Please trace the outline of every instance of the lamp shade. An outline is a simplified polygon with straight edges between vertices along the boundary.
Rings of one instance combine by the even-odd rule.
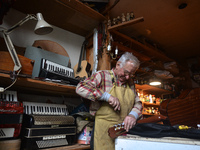
[[[51,25],[46,22],[43,18],[42,14],[41,13],[37,13],[37,19],[38,21],[35,28],[34,32],[39,35],[44,35],[49,33],[53,31],[53,29]]]
[[[155,85],[153,86],[159,85],[162,83],[159,81],[153,81],[149,83],[151,84],[149,85]]]
[[[161,84],[160,80],[154,77],[152,80],[151,78],[149,84],[154,86],[159,85]]]

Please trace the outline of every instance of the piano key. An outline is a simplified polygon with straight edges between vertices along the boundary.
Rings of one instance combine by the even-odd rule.
[[[40,115],[68,115],[68,113],[66,105],[60,104],[50,104],[42,103],[28,102],[24,102],[23,105],[25,108],[25,112],[23,112],[27,114]]]
[[[42,64],[40,70],[41,68],[40,72],[39,77],[43,77],[47,78],[60,80],[67,81],[66,83],[74,85],[77,85],[80,81],[80,79],[78,79],[74,78],[74,71],[73,69],[56,63],[45,59],[42,59],[42,63],[45,63],[47,67],[45,69],[44,66],[46,66]]]

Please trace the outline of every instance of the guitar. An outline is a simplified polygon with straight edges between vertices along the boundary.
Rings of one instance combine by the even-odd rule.
[[[114,139],[115,138],[119,136],[127,133],[125,129],[124,128],[124,124],[122,123],[120,124],[114,125],[114,126],[108,129],[108,133],[110,137]]]
[[[87,41],[85,40],[82,45],[81,50],[81,51],[78,64],[77,63],[74,67],[74,74],[75,78],[84,78],[82,79],[88,78],[90,69],[91,69],[91,65],[85,60],[81,61],[82,59],[83,52],[85,48],[86,44],[87,46]]]
[[[122,123],[120,124],[114,125],[114,126],[109,128],[108,131],[109,136],[114,139],[115,138],[119,136],[127,133],[125,129],[124,128],[124,124]],[[154,123],[162,121],[167,119],[168,118],[162,115],[157,115],[155,116],[154,116],[140,120],[137,121],[137,123]]]

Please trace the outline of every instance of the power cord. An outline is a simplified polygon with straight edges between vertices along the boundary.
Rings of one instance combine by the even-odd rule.
[[[5,91],[9,88],[13,86],[16,82],[17,81],[17,77],[19,74],[21,70],[22,69],[20,69],[15,76],[15,78],[13,82],[11,83],[13,84],[11,84],[7,87],[6,88],[0,87],[0,93]]]

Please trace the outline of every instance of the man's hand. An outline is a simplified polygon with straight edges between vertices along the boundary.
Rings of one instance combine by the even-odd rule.
[[[120,103],[118,98],[114,97],[111,95],[108,100],[108,103],[113,107],[114,107],[115,112],[116,111],[119,111],[120,109]]]
[[[124,128],[128,133],[129,129],[133,128],[136,123],[137,120],[136,119],[133,115],[129,115],[127,116],[126,116],[123,123],[124,123]]]

